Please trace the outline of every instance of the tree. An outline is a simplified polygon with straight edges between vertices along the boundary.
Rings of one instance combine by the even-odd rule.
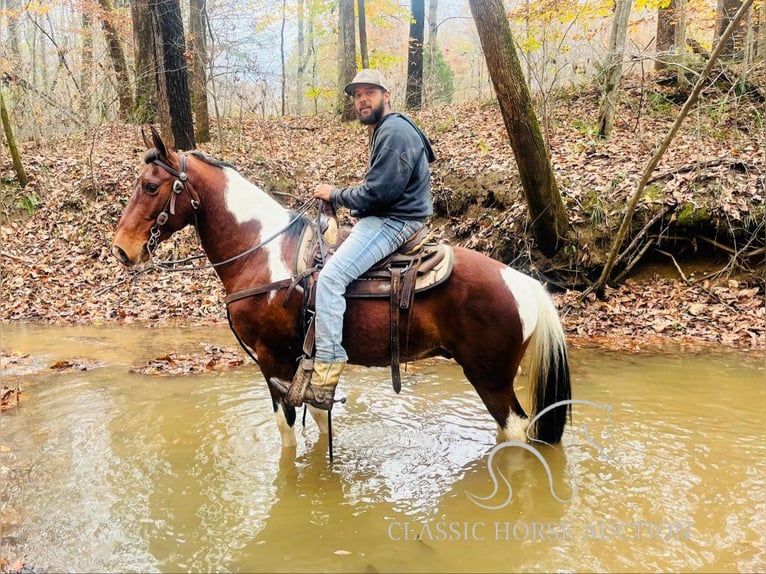
[[[742,60],[744,53],[744,45],[746,32],[746,28],[744,20],[738,23],[724,45],[722,50],[721,59],[725,61],[735,61]],[[729,25],[742,4],[742,0],[718,0],[717,4],[715,32],[713,42],[714,44],[718,42],[724,31]]]
[[[614,123],[614,118],[616,111],[616,102],[622,75],[622,63],[624,56],[624,47],[627,35],[627,29],[631,10],[632,0],[616,0],[615,13],[610,38],[609,52],[604,65],[603,74],[604,80],[603,84],[604,88],[599,113],[599,127],[598,132],[600,137],[607,138],[611,135]]]
[[[516,51],[502,0],[468,0],[480,39],[481,44],[517,165],[530,217],[532,233],[541,251],[548,257],[553,256],[561,246],[568,228],[568,219],[552,168],[550,157],[540,130]]]
[[[369,59],[367,41],[366,11],[365,8],[365,0],[357,0],[358,10],[358,21],[360,45],[360,51],[362,66],[362,68],[369,68]]]
[[[195,149],[194,129],[191,108],[187,66],[184,56],[185,40],[179,0],[149,0],[149,6],[152,17],[152,27],[155,35],[156,59],[159,65],[157,71],[158,101],[160,108],[160,119],[166,141],[172,139],[171,146],[181,150]]]
[[[90,14],[84,10],[81,16],[82,34],[81,65],[80,74],[80,82],[79,84],[81,97],[80,102],[80,111],[84,118],[88,117],[91,106],[91,96],[93,85],[92,77],[94,57],[93,56],[93,38]]]
[[[338,69],[338,107],[343,121],[350,121],[356,118],[353,102],[347,96],[344,90],[345,85],[352,81],[356,73],[356,59],[354,13],[354,0],[339,0],[338,6],[339,10],[339,46]]]
[[[408,46],[408,60],[406,94],[406,108],[412,110],[420,109],[422,102],[423,70],[423,56],[425,9],[424,0],[412,0],[411,4],[412,16],[409,33]]]
[[[26,173],[18,150],[6,106],[1,89],[0,91],[0,121],[2,124],[4,135],[9,148],[12,160],[17,176],[19,183],[22,188],[26,186],[28,182],[28,178]]]
[[[674,53],[677,15],[676,10],[676,0],[667,0],[667,3],[662,3],[658,8],[656,35],[656,57],[654,66],[657,71],[662,70],[668,67],[668,61]]]
[[[157,121],[157,65],[155,57],[156,49],[149,4],[149,0],[130,0],[135,52],[135,72],[136,94],[133,112],[133,116],[136,122],[140,123]]]
[[[119,106],[119,118],[126,122],[130,116],[133,109],[133,97],[128,75],[128,67],[119,34],[113,22],[113,11],[110,0],[98,0],[101,7],[101,19],[103,31],[106,38],[110,56],[115,73]]]
[[[210,132],[205,64],[207,60],[207,46],[206,37],[207,23],[206,0],[190,0],[190,44],[189,49],[192,59],[192,99],[194,106],[194,112],[196,132],[196,142],[201,143],[210,141]]]
[[[298,61],[296,79],[296,115],[303,115],[303,103],[305,87],[305,74],[309,59],[313,51],[313,9],[306,10],[306,4],[305,0],[298,0],[297,18],[298,22],[297,47],[297,57]],[[304,29],[308,26],[308,34],[312,41],[306,48]],[[309,14],[307,18],[307,11]]]

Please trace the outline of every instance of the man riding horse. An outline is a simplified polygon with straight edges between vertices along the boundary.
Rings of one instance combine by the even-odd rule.
[[[320,409],[330,410],[334,402],[334,393],[348,358],[342,343],[346,288],[375,264],[396,251],[412,236],[425,226],[426,219],[434,213],[430,191],[430,164],[435,158],[429,141],[417,126],[406,116],[391,111],[390,92],[383,76],[378,70],[364,69],[344,89],[352,98],[360,123],[367,126],[370,134],[370,156],[363,183],[338,189],[327,183],[317,184],[313,196],[331,203],[334,208],[346,207],[357,220],[350,233],[319,273],[316,288],[315,319],[315,341],[316,349],[310,381],[296,377],[288,397],[297,397],[295,407],[304,401]]]

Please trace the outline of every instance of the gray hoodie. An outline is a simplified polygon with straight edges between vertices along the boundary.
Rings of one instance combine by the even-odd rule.
[[[382,118],[372,134],[370,156],[364,182],[360,185],[333,189],[330,198],[334,206],[350,208],[352,217],[377,216],[422,221],[434,213],[430,191],[430,173],[429,164],[436,158],[428,140],[418,127],[407,117],[398,113],[389,113]]]

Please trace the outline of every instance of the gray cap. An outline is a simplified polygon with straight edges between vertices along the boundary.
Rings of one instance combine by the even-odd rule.
[[[351,83],[346,85],[344,91],[349,95],[353,95],[354,88],[358,85],[373,85],[379,87],[385,92],[389,91],[386,85],[386,81],[381,72],[373,69],[364,69],[357,73]]]

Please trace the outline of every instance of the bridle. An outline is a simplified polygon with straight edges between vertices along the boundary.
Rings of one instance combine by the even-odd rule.
[[[181,153],[179,156],[179,170],[177,170],[165,162],[158,158],[154,158],[151,163],[161,168],[176,178],[173,183],[172,188],[172,192],[161,211],[157,216],[154,224],[150,230],[150,236],[147,242],[147,248],[151,256],[154,248],[158,246],[161,233],[161,229],[167,222],[170,216],[175,214],[175,209],[176,197],[185,191],[189,197],[190,203],[194,212],[195,219],[194,226],[198,234],[198,219],[197,215],[200,207],[200,203],[199,199],[192,196],[192,193],[185,184],[188,179],[188,175],[186,171],[186,166],[187,158],[186,154]]]
[[[154,261],[153,250],[158,246],[162,228],[169,219],[170,215],[175,215],[175,209],[176,197],[183,192],[187,193],[194,215],[194,227],[199,241],[199,210],[201,206],[201,201],[186,184],[189,180],[186,170],[187,154],[179,153],[179,171],[158,158],[154,158],[150,163],[159,167],[176,178],[172,186],[172,192],[165,205],[156,218],[155,222],[150,231],[147,247],[153,264],[162,270],[167,272],[192,271],[211,269],[231,263],[252,253],[263,247],[283,233],[307,212],[315,201],[313,197],[296,210],[295,216],[284,226],[264,240],[242,252],[223,261],[201,265],[186,265],[195,260],[205,258],[205,255],[198,255],[178,260]]]

